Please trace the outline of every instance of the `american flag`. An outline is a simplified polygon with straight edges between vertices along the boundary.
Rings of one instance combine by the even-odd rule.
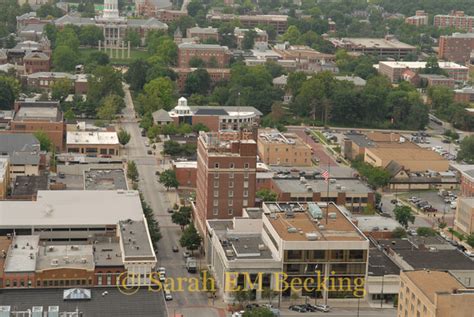
[[[328,171],[326,170],[321,174],[325,181],[328,182],[330,175]]]

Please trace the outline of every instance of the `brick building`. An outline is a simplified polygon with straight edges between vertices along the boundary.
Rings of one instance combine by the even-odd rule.
[[[439,40],[439,45],[438,56],[439,58],[447,61],[451,61],[459,63],[468,64],[471,58],[471,54],[474,50],[474,33],[454,33],[450,36],[441,36]]]
[[[413,46],[399,41],[392,36],[387,36],[384,38],[343,38],[339,39],[333,38],[329,39],[333,46],[337,49],[343,49],[349,52],[354,52],[364,54],[368,54],[377,56],[381,58],[389,57],[401,59],[410,54],[415,54],[417,49]]]
[[[172,161],[172,169],[176,172],[176,177],[181,187],[189,187],[194,188],[196,187],[197,169],[197,161],[192,161],[188,162]]]
[[[51,60],[50,56],[44,53],[40,52],[33,52],[25,55],[23,59],[26,74],[30,74],[38,72],[46,72],[50,71],[51,65]]]
[[[205,68],[209,75],[211,80],[211,85],[212,87],[216,84],[221,81],[226,81],[230,79],[230,69],[226,68]],[[177,77],[177,85],[180,92],[184,92],[185,84],[189,74],[198,69],[196,68],[191,68],[187,67],[185,68],[173,68],[172,70],[176,73]]]
[[[457,201],[457,206],[455,214],[454,225],[455,229],[463,234],[468,235],[474,233],[474,197],[459,197]]]
[[[212,44],[182,43],[178,45],[178,64],[180,68],[185,67],[190,67],[189,63],[192,59],[196,58],[200,59],[204,61],[206,65],[214,64],[219,68],[223,68],[228,66],[232,55],[228,47]]]
[[[189,38],[199,38],[199,42],[204,42],[208,40],[213,40],[217,41],[219,40],[219,36],[218,29],[216,28],[210,27],[202,28],[198,26],[194,26],[196,27],[188,28],[186,32],[186,37]]]
[[[474,102],[474,87],[462,87],[464,88],[454,90],[454,99],[456,102],[469,103],[470,103]]]
[[[242,43],[245,37],[245,34],[250,30],[237,27],[234,30],[234,35],[236,39],[237,45],[238,48],[242,48]],[[254,28],[253,31],[255,31],[256,35],[254,39],[254,43],[260,42],[267,43],[268,41],[268,35],[266,31],[258,28]]]
[[[277,34],[282,34],[287,31],[288,25],[288,15],[245,15],[223,14],[208,14],[207,19],[211,22],[228,22],[239,21],[242,27],[249,28],[253,28],[257,27],[261,25],[268,25],[273,26]]]
[[[55,146],[57,151],[62,151],[64,147],[65,131],[66,129],[62,113],[60,109],[59,102],[36,102],[20,101],[15,103],[16,114],[10,124],[12,133],[34,133],[38,131],[42,131],[46,133]]]
[[[234,139],[224,138],[223,134],[210,132],[201,132],[198,139],[197,158],[196,202],[194,206],[194,217],[198,230],[204,233],[207,219],[231,219],[242,215],[242,209],[246,207],[253,207],[255,203],[257,144],[253,139],[239,139],[239,133],[234,134]]]
[[[474,16],[468,16],[464,14],[464,11],[454,11],[454,10],[449,13],[451,14],[443,15],[434,15],[434,27],[444,28],[449,27],[468,32],[473,32],[474,28]]]
[[[293,166],[312,166],[312,148],[295,134],[286,133],[284,134],[272,129],[267,130],[259,130],[257,144],[258,142],[258,154],[261,161],[266,164],[270,165]]]
[[[119,155],[120,149],[120,145],[117,134],[116,132],[88,131],[67,131],[66,146],[66,151],[69,153],[79,153],[97,157],[104,156],[115,156]]]
[[[440,86],[444,86],[449,88],[454,89],[455,83],[454,79],[447,77],[443,75],[431,74],[418,74],[414,77],[418,77],[421,84],[425,87]]]
[[[88,89],[88,80],[87,75],[83,74],[77,74],[75,75],[67,73],[59,72],[36,72],[27,76],[27,86],[30,88],[39,89],[43,90],[50,91],[54,82],[58,80],[65,79],[69,80],[71,84],[71,93],[78,94],[86,94]]]
[[[420,26],[428,25],[428,14],[423,10],[417,10],[414,16],[408,17],[405,19],[405,23],[417,26],[417,27]]]
[[[170,23],[179,20],[180,18],[188,15],[186,11],[175,10],[159,9],[161,10],[157,10],[156,16],[159,21],[166,23]]]

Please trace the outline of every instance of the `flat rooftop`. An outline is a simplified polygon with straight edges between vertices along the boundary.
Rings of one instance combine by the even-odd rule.
[[[391,232],[401,225],[395,220],[391,218],[379,216],[361,216],[355,215],[354,219],[357,220],[357,225],[361,231],[366,232],[379,232],[377,231],[386,232]]]
[[[408,271],[404,273],[424,294],[433,304],[435,302],[435,293],[453,293],[453,290],[460,289],[464,289],[464,286],[455,278],[450,274],[446,272],[434,271],[428,271],[422,270],[420,271]]]
[[[36,195],[39,190],[48,190],[48,175],[41,175],[37,176],[33,175],[31,176],[16,176],[12,192],[12,196],[25,196]]]
[[[21,107],[18,111],[15,116],[14,121],[40,121],[59,122],[62,118],[61,113],[57,107],[36,107]]]
[[[98,237],[94,237],[94,245],[95,249],[94,256],[94,260],[96,267],[103,266],[108,267],[119,266],[123,266],[122,256],[119,239],[118,237],[110,237],[100,236]]]
[[[8,158],[4,157],[0,157],[0,181],[3,182],[4,180],[4,178],[8,178],[9,177],[8,164],[9,161]]]
[[[333,43],[341,45],[349,45],[371,49],[396,49],[413,50],[417,49],[413,46],[396,40],[388,40],[384,38],[342,38],[340,39],[330,39]]]
[[[36,267],[36,263],[38,254],[39,236],[26,235],[24,236],[18,235],[13,238],[12,243],[10,247],[7,252],[7,257],[5,261],[5,265],[4,270],[6,273],[23,272],[34,272]]]
[[[273,182],[283,193],[297,193],[320,192],[322,197],[326,197],[328,184],[322,179],[307,179],[303,182],[299,179],[286,179],[274,178]],[[330,195],[333,193],[339,193],[343,192],[347,194],[360,195],[366,195],[374,191],[357,179],[342,179],[334,180],[336,179],[329,181],[329,191]],[[310,192],[308,188],[312,188]]]
[[[87,131],[67,131],[67,139],[66,141],[68,145],[118,145],[119,143],[118,137],[116,132]]]
[[[69,268],[82,269],[90,271],[94,270],[95,266],[94,264],[93,247],[92,245],[79,245],[54,245],[40,246],[39,249],[36,265],[36,270],[41,271],[60,268]]]
[[[426,62],[416,61],[412,62],[404,61],[381,61],[380,60],[379,65],[383,64],[390,67],[395,68],[401,68],[418,69],[425,68],[426,64]],[[463,66],[453,62],[449,62],[439,61],[439,65],[441,69],[459,69],[468,70],[467,66]]]
[[[135,259],[155,261],[156,259],[154,251],[152,247],[151,242],[145,222],[142,220],[140,221],[126,220],[119,222],[121,241],[122,247],[124,254],[124,259],[130,261]]]
[[[124,171],[121,169],[92,169],[84,171],[84,190],[127,190],[128,188],[126,179]]]
[[[119,221],[128,219],[139,220],[143,220],[143,213],[139,196],[137,191],[124,191],[120,190],[116,191],[104,190],[91,191],[77,190],[66,191],[38,191],[37,201],[0,201],[0,228],[4,229],[8,228],[55,227],[74,227],[97,226],[116,225]]]
[[[397,275],[401,274],[400,273],[400,268],[385,254],[380,250],[371,244],[369,252],[368,267],[368,273],[369,277],[372,276]]]
[[[34,135],[29,133],[24,133],[12,134],[0,134],[0,155],[8,155],[14,152],[31,152],[40,150],[40,144],[38,139]]]
[[[301,146],[306,146],[310,151],[310,146],[303,142],[300,137],[293,133],[282,133],[277,130],[269,129],[260,129],[258,136],[258,142],[261,142],[267,145],[276,144],[296,145]]]
[[[326,203],[311,203],[312,206],[317,206],[316,209],[319,209],[322,217],[313,218],[308,210],[309,208],[307,203],[264,203],[270,213],[265,213],[264,215],[282,239],[289,241],[310,241],[314,240],[323,241],[366,241],[367,239],[358,229],[341,211],[335,204],[329,204],[328,222],[326,224]]]
[[[242,259],[273,259],[272,253],[264,243],[260,234],[229,234],[222,236],[221,244],[226,254],[227,260]]]

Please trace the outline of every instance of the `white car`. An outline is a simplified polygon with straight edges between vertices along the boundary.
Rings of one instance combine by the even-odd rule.
[[[157,273],[161,273],[166,274],[166,269],[163,267],[159,267],[157,271],[159,272]]]
[[[471,251],[467,250],[463,253],[466,253],[464,254],[470,257],[474,257],[474,251]]]
[[[246,311],[240,311],[238,312],[234,312],[232,315],[232,317],[242,317],[245,312]]]
[[[164,296],[166,301],[169,301],[173,299],[171,293],[171,291],[167,289],[165,289],[164,292]]]
[[[166,281],[166,277],[165,273],[161,272],[159,272],[159,279],[161,282],[165,282]]]

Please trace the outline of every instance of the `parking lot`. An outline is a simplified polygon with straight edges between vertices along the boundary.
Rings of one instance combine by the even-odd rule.
[[[63,301],[63,289],[33,289],[3,290],[0,294],[0,305],[10,305],[12,310],[25,311],[33,306],[43,306],[44,311],[48,311],[48,306],[59,306],[60,312],[75,312],[77,308],[83,317],[116,316],[144,316],[167,317],[167,312],[162,293],[152,293],[143,288],[134,295],[125,295],[121,293],[115,288],[92,288],[92,298],[89,300],[81,300]],[[106,295],[103,293],[107,291]]]
[[[407,193],[400,196],[404,199],[408,201],[412,197],[417,197],[421,201],[426,202],[430,205],[436,210],[438,215],[442,213],[449,214],[454,214],[455,208],[451,208],[451,201],[455,201],[453,196],[448,200],[449,196],[443,197],[439,195],[438,191],[420,191],[416,192]],[[451,193],[456,194],[456,190]],[[417,204],[412,204],[415,206]],[[420,209],[419,206],[416,207]],[[446,203],[445,201],[446,198]]]

